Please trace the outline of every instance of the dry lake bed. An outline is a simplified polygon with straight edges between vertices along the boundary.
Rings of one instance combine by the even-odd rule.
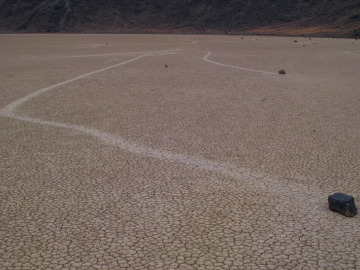
[[[355,202],[360,208],[360,41],[348,39],[334,39],[246,36],[143,35],[0,35],[0,270],[37,269],[248,269],[360,269],[360,215],[348,218],[328,210],[327,197],[337,191],[355,196]],[[287,71],[285,75],[277,74],[280,69]]]

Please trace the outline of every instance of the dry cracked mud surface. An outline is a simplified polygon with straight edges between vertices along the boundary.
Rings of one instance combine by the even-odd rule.
[[[319,39],[272,37],[145,35],[0,35],[0,252],[0,269],[217,269],[360,269],[360,217],[348,218],[328,210],[327,196],[337,191],[353,195],[359,208],[360,197],[360,41],[340,39]],[[286,69],[286,75],[277,74],[280,69]]]

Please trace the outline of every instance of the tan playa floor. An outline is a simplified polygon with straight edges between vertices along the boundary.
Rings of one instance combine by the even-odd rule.
[[[219,36],[133,35],[0,35],[0,215],[0,269],[292,269],[360,269],[360,216],[347,218],[328,210],[327,196],[335,192],[351,193],[360,207],[360,41],[348,40],[296,38]],[[287,75],[276,74],[281,69],[286,69]]]

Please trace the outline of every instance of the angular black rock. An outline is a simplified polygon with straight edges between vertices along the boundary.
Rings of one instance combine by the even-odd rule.
[[[329,207],[330,210],[336,212],[340,213],[348,217],[354,217],[357,213],[357,209],[355,205],[354,198],[354,197],[344,194],[340,193],[336,193],[328,197]]]

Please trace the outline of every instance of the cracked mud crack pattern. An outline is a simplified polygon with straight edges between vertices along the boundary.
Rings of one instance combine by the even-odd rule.
[[[359,216],[348,218],[328,210],[327,196],[338,191],[354,196],[358,208],[360,199],[360,90],[360,42],[348,39],[312,39],[298,38],[296,43],[286,37],[145,35],[0,35],[0,128],[0,270],[55,269],[73,270],[82,269],[245,269],[263,270],[276,269],[360,269],[360,235]],[[286,76],[276,74],[279,69],[286,69]]]

